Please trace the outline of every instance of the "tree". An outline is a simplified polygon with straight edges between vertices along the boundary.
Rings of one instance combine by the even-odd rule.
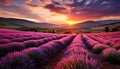
[[[109,27],[105,27],[105,32],[109,32]]]

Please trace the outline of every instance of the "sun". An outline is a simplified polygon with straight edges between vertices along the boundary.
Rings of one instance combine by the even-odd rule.
[[[76,22],[72,20],[67,20],[66,23],[71,26],[72,24],[73,26]]]
[[[81,21],[77,21],[68,19],[64,21],[64,23],[70,26],[72,26],[80,22]]]
[[[72,21],[68,21],[69,26],[70,25],[73,25],[75,23]]]

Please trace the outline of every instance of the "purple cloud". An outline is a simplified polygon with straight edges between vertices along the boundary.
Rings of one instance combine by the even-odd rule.
[[[13,5],[13,1],[9,0],[0,0],[0,4],[4,5],[5,6],[9,6]]]
[[[59,1],[55,0],[51,0],[51,4],[45,6],[45,8],[50,9],[48,10],[52,10],[52,12],[56,12],[58,13],[60,12],[61,14],[65,14],[71,18],[74,19],[78,20],[83,19],[87,18],[86,19],[96,18],[100,18],[108,16],[120,16],[120,8],[119,10],[120,6],[120,0],[63,0]],[[68,10],[70,11],[70,14],[69,15],[65,13],[69,12],[67,11],[65,11],[68,7],[72,9]],[[65,10],[64,11],[64,12],[61,11]]]

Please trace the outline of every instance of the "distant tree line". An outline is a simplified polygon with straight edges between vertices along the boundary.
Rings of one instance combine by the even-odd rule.
[[[112,32],[119,31],[119,29],[117,27],[113,28],[112,27],[111,31],[109,27],[105,27],[105,32]]]

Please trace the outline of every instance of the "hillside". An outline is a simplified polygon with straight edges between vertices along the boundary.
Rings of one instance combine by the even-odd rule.
[[[113,25],[119,23],[120,23],[120,20],[103,20],[101,21],[88,21],[76,24],[75,26],[74,24],[74,28],[89,28],[102,26],[109,25]]]
[[[21,19],[9,18],[0,18],[0,22],[8,23],[12,25],[12,24],[15,25],[13,24],[17,25],[21,25],[29,27],[40,28],[50,28],[57,27],[59,26],[55,24],[45,23],[38,23],[26,20]]]
[[[26,20],[21,19],[9,18],[0,18],[0,28],[14,29],[19,30],[29,31],[44,32],[63,33],[74,33],[89,32],[103,32],[105,28],[105,27],[109,27],[110,29],[110,31],[116,31],[120,30],[120,20],[110,20],[94,21],[88,21],[76,24],[71,27],[70,27],[66,24],[56,25],[58,24],[44,23],[38,23]]]

